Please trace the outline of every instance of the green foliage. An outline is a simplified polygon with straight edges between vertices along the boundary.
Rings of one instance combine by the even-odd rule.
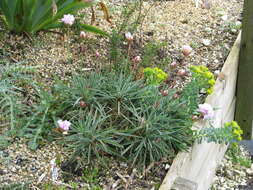
[[[10,31],[13,31],[19,33],[24,32],[31,33],[35,33],[40,30],[57,28],[62,26],[64,24],[58,21],[65,14],[73,13],[82,8],[90,7],[94,3],[90,2],[86,2],[77,0],[10,0],[12,1],[6,0],[0,0],[0,9],[2,10],[4,17],[4,21]],[[86,30],[89,31],[105,35],[106,33],[100,30],[95,27],[83,24],[81,27]]]
[[[103,190],[103,188],[95,185],[94,184],[91,188],[91,190]]]
[[[78,111],[70,113],[73,125],[64,140],[69,149],[73,151],[72,160],[78,158],[89,163],[94,157],[101,158],[106,155],[121,159],[124,157],[132,163],[141,166],[149,164],[151,162],[160,160],[163,156],[173,155],[182,150],[186,150],[188,146],[192,143],[192,135],[190,117],[185,111],[184,105],[172,98],[174,92],[171,91],[168,96],[164,97],[155,86],[146,86],[143,80],[134,81],[132,77],[121,74],[110,73],[110,75],[106,74],[100,75],[94,74],[85,78],[79,77],[75,77],[72,86],[65,88],[64,92],[70,93],[72,98],[77,102],[81,100],[86,102],[88,106]]]
[[[110,59],[113,64],[114,62],[113,68],[114,66],[114,70],[116,70],[120,67],[119,63],[121,62],[123,55],[122,56],[121,44],[123,40],[122,34],[121,36],[117,31],[113,30],[110,36]]]
[[[177,152],[186,150],[193,142],[196,136],[191,128],[192,126],[192,121],[191,117],[195,109],[188,108],[200,101],[197,92],[201,89],[197,80],[187,86],[186,92],[183,89],[183,95],[178,99],[173,98],[175,93],[173,89],[168,89],[166,85],[160,84],[164,80],[165,74],[158,69],[150,69],[156,71],[150,80],[152,84],[158,81],[161,86],[153,85],[147,85],[144,80],[135,80],[132,76],[121,73],[94,73],[84,76],[76,76],[69,82],[56,82],[56,85],[46,89],[37,84],[33,86],[35,92],[32,96],[33,104],[26,107],[26,117],[22,117],[23,126],[19,127],[19,135],[23,136],[29,139],[28,145],[31,149],[35,149],[46,140],[53,140],[55,136],[61,142],[65,145],[72,154],[68,161],[77,162],[79,166],[92,162],[94,158],[103,161],[103,157],[114,157],[114,159],[124,159],[133,165],[141,167],[146,166],[163,158],[168,156],[173,157]],[[66,135],[57,130],[56,122],[60,119],[72,122],[70,129]],[[217,131],[207,130],[197,134],[202,137],[208,137],[213,141],[220,142],[218,135],[225,131]],[[195,95],[191,101],[184,95],[193,93]],[[14,116],[14,120],[19,117],[21,112],[17,109],[18,113]],[[193,83],[196,91],[187,92],[187,90],[191,90]],[[225,129],[231,133],[231,129],[228,127]],[[161,90],[168,91],[162,95]]]
[[[137,27],[140,23],[140,18],[142,15],[140,11],[141,11],[142,4],[142,0],[139,1],[129,2],[128,2],[124,8],[121,15],[120,23],[117,23],[117,29],[119,33],[123,32],[124,31],[131,31],[131,32],[135,31]],[[136,18],[135,16],[136,13],[140,16]]]
[[[95,111],[83,116],[83,120],[81,120],[73,124],[73,126],[69,136],[66,136],[65,141],[66,145],[71,149],[74,150],[73,157],[75,160],[78,156],[82,158],[81,164],[87,160],[85,164],[90,163],[92,158],[95,156],[98,158],[101,158],[101,155],[109,154],[110,155],[116,155],[115,148],[121,146],[114,137],[116,136],[116,130],[112,128],[104,128],[102,124],[106,121],[106,116],[100,115]]]
[[[252,160],[248,157],[245,155],[243,155],[239,145],[236,143],[232,143],[229,147],[226,154],[228,155],[231,160],[233,164],[238,164],[245,167],[250,168],[252,164]]]
[[[42,87],[34,86],[35,93],[32,98],[34,103],[28,107],[22,121],[23,125],[19,129],[19,135],[23,136],[29,139],[28,145],[31,149],[35,149],[46,140],[52,140],[56,135],[57,139],[62,139],[64,144],[73,153],[70,160],[76,160],[83,165],[91,162],[95,157],[100,159],[106,156],[112,156],[119,159],[125,159],[134,164],[142,166],[158,160],[165,156],[173,156],[179,151],[186,150],[188,146],[192,143],[192,135],[190,115],[186,114],[184,105],[179,101],[175,101],[172,97],[174,92],[170,90],[167,97],[160,94],[158,87],[145,85],[144,81],[140,80],[134,80],[133,77],[115,73],[105,74],[94,74],[86,76],[77,76],[73,78],[71,83],[67,83],[59,82],[54,86],[46,90]],[[72,123],[71,128],[67,135],[60,134],[60,132],[55,133],[55,125],[59,119],[64,119],[68,120]],[[15,115],[15,120],[20,116]],[[79,104],[83,102],[86,104]]]
[[[201,90],[205,90],[208,92],[206,93],[211,93],[213,91],[213,87],[215,82],[213,74],[206,67],[202,66],[192,66],[191,69],[192,74],[192,78],[190,82],[186,84],[182,91],[180,100],[185,103],[187,105],[186,109],[188,113],[193,113],[195,114],[199,104],[203,101],[203,98],[201,98],[200,93]]]
[[[8,137],[4,135],[0,135],[0,150],[3,149],[4,149],[9,146],[10,143]]]
[[[28,188],[28,186],[30,182],[28,183],[29,182],[25,183],[13,183],[8,185],[0,186],[0,189],[3,190],[27,190]]]
[[[163,42],[148,42],[145,46],[143,52],[143,57],[141,62],[141,66],[145,67],[154,65],[154,64],[163,66],[168,64],[171,62],[171,58],[170,57],[166,55],[166,51],[165,48],[167,45],[167,43]]]
[[[233,139],[235,139],[237,141],[241,141],[242,139],[241,134],[242,136],[243,132],[240,127],[236,121],[231,121],[233,122],[229,122],[225,123],[225,128],[227,128],[231,130],[232,131]]]
[[[193,75],[193,78],[199,82],[199,86],[205,89],[208,94],[211,94],[213,91],[213,87],[215,83],[215,79],[213,74],[209,71],[207,67],[203,66],[191,66],[191,70]]]
[[[157,67],[153,68],[148,67],[144,69],[144,74],[146,81],[149,85],[157,85],[161,84],[164,80],[166,80],[168,76],[165,72],[158,68]]]
[[[56,91],[52,92],[44,90],[43,88],[36,85],[35,88],[36,92],[37,93],[33,95],[36,97],[35,100],[37,103],[29,107],[29,111],[28,113],[30,117],[27,117],[26,123],[22,128],[20,135],[25,137],[29,139],[28,147],[29,146],[32,150],[36,149],[41,142],[45,139],[47,139],[49,133],[51,133],[54,126],[54,124],[58,118],[60,118],[67,109],[71,108],[71,105],[65,103],[63,97],[65,98],[61,93]]]
[[[56,185],[51,182],[47,182],[49,183],[45,183],[42,185],[42,189],[45,190],[66,190],[66,187],[65,186],[57,185]]]
[[[21,104],[19,103],[23,101],[22,97],[24,92],[23,88],[24,84],[25,86],[29,80],[29,78],[27,72],[31,72],[33,68],[26,68],[22,66],[22,64],[9,65],[8,63],[1,63],[0,72],[0,124],[3,126],[9,127],[10,130],[7,131],[8,135],[12,135],[16,133],[22,124],[23,123],[21,119],[20,118],[25,115],[27,107],[25,104]]]
[[[195,137],[198,142],[201,143],[202,141],[213,142],[221,144],[223,143],[228,144],[230,143],[235,144],[242,139],[241,136],[242,132],[243,133],[239,125],[234,121],[230,122],[228,122],[224,124],[224,127],[218,128],[214,128],[210,122],[210,127],[208,127],[204,128],[199,131],[196,132]]]
[[[116,23],[116,29],[113,30],[110,36],[110,40],[109,44],[110,48],[109,50],[110,54],[110,59],[113,64],[113,71],[120,71],[124,70],[124,71],[129,73],[131,66],[131,58],[128,51],[123,42],[124,38],[124,34],[127,32],[135,33],[138,27],[142,25],[143,22],[148,10],[143,9],[143,0],[137,0],[139,1],[127,2],[124,7],[118,23]],[[159,48],[164,47],[165,43],[148,43],[144,49],[144,57],[143,64],[141,61],[140,66],[151,66],[151,60],[155,60],[155,56],[152,57],[152,55],[157,55]],[[166,62],[171,58],[166,57],[161,62]],[[130,49],[132,53],[135,51],[132,45]]]
[[[227,128],[215,128],[211,126],[211,127],[204,128],[197,132],[196,137],[197,141],[200,143],[204,141],[209,142],[214,142],[220,144],[224,143],[227,144],[234,140],[232,133],[231,135],[231,130]]]
[[[133,116],[131,118],[131,127],[126,130],[123,142],[125,148],[121,154],[129,157],[133,165],[137,164],[140,166],[146,165],[152,162],[157,161],[164,157],[169,156],[174,156],[178,151],[182,151],[186,150],[188,146],[192,143],[190,126],[186,118],[182,117],[184,115],[179,112],[182,112],[182,107],[173,101],[172,92],[169,96],[163,97],[154,91],[154,96],[156,95],[158,97],[145,98],[142,104],[137,107],[133,105],[129,108],[128,108]]]
[[[89,169],[85,169],[82,176],[82,180],[84,180],[84,182],[92,184],[94,184],[98,183],[99,171],[99,170],[96,166],[95,168]]]

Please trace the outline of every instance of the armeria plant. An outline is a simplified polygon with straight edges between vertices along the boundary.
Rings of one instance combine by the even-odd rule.
[[[86,8],[92,6],[96,1],[67,0],[66,0],[0,0],[0,8],[4,16],[3,18],[4,22],[10,31],[18,33],[23,33],[21,32],[30,33],[35,33],[41,30],[53,29],[56,28],[63,27],[64,23],[59,20],[66,15],[74,13],[78,10],[82,8]],[[81,24],[81,28],[85,30],[105,35],[107,34],[96,27],[84,24]]]
[[[225,128],[217,129],[211,126],[200,131],[194,131],[192,128],[192,115],[197,113],[199,119],[211,120],[215,115],[213,108],[209,105],[205,104],[198,104],[200,100],[199,96],[195,95],[198,91],[193,94],[194,96],[190,99],[186,94],[191,95],[193,86],[197,91],[202,88],[195,80],[189,83],[180,96],[175,98],[176,90],[167,88],[169,86],[162,81],[166,78],[164,74],[160,77],[158,72],[152,75],[151,81],[156,81],[155,85],[144,80],[137,80],[129,74],[115,73],[97,73],[81,76],[75,76],[70,83],[66,82],[57,82],[57,84],[49,89],[36,86],[36,93],[32,95],[32,105],[26,106],[24,118],[23,110],[13,109],[12,105],[16,106],[15,102],[5,108],[8,112],[3,111],[9,119],[15,121],[21,116],[26,124],[20,125],[14,125],[19,127],[19,134],[29,139],[28,146],[34,150],[46,140],[51,140],[56,139],[65,145],[72,154],[69,161],[77,162],[81,166],[91,162],[95,158],[113,157],[115,159],[127,161],[133,165],[142,167],[158,161],[165,157],[173,157],[180,151],[184,151],[188,149],[196,139],[201,142],[202,140],[220,143],[228,143],[240,140],[240,136],[242,132],[239,127],[235,122],[227,123]],[[14,110],[18,114],[9,115]],[[9,95],[6,90],[4,95]]]

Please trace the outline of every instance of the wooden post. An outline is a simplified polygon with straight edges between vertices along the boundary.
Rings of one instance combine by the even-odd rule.
[[[242,30],[242,39],[240,53],[238,76],[237,87],[237,91],[236,95],[237,97],[236,108],[235,119],[239,124],[244,132],[244,136],[243,134],[244,139],[253,139],[253,0],[244,0],[244,6]]]

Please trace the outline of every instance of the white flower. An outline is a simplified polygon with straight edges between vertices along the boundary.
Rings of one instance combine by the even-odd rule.
[[[74,16],[70,14],[67,14],[66,16],[65,14],[61,20],[64,24],[69,25],[71,26],[71,24],[72,26],[75,20]]]
[[[211,105],[206,103],[202,104],[199,104],[198,107],[199,107],[197,111],[201,113],[203,115],[204,119],[212,119],[214,116],[214,111]]]
[[[133,35],[129,32],[127,32],[126,34],[125,32],[125,36],[128,41],[132,41],[133,39]]]
[[[228,19],[228,15],[224,15],[220,18],[224,21],[226,21]]]
[[[212,42],[208,39],[203,39],[202,42],[205,46],[209,46],[211,43]]]

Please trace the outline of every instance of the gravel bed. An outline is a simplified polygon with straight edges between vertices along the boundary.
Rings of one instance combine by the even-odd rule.
[[[233,164],[232,162],[232,158],[227,155],[226,154],[216,172],[216,176],[215,176],[213,185],[212,186],[211,190],[253,190],[253,164],[249,167],[244,166],[237,164]],[[249,159],[250,160],[251,158],[248,152],[241,146],[240,148],[242,153],[242,156]]]

